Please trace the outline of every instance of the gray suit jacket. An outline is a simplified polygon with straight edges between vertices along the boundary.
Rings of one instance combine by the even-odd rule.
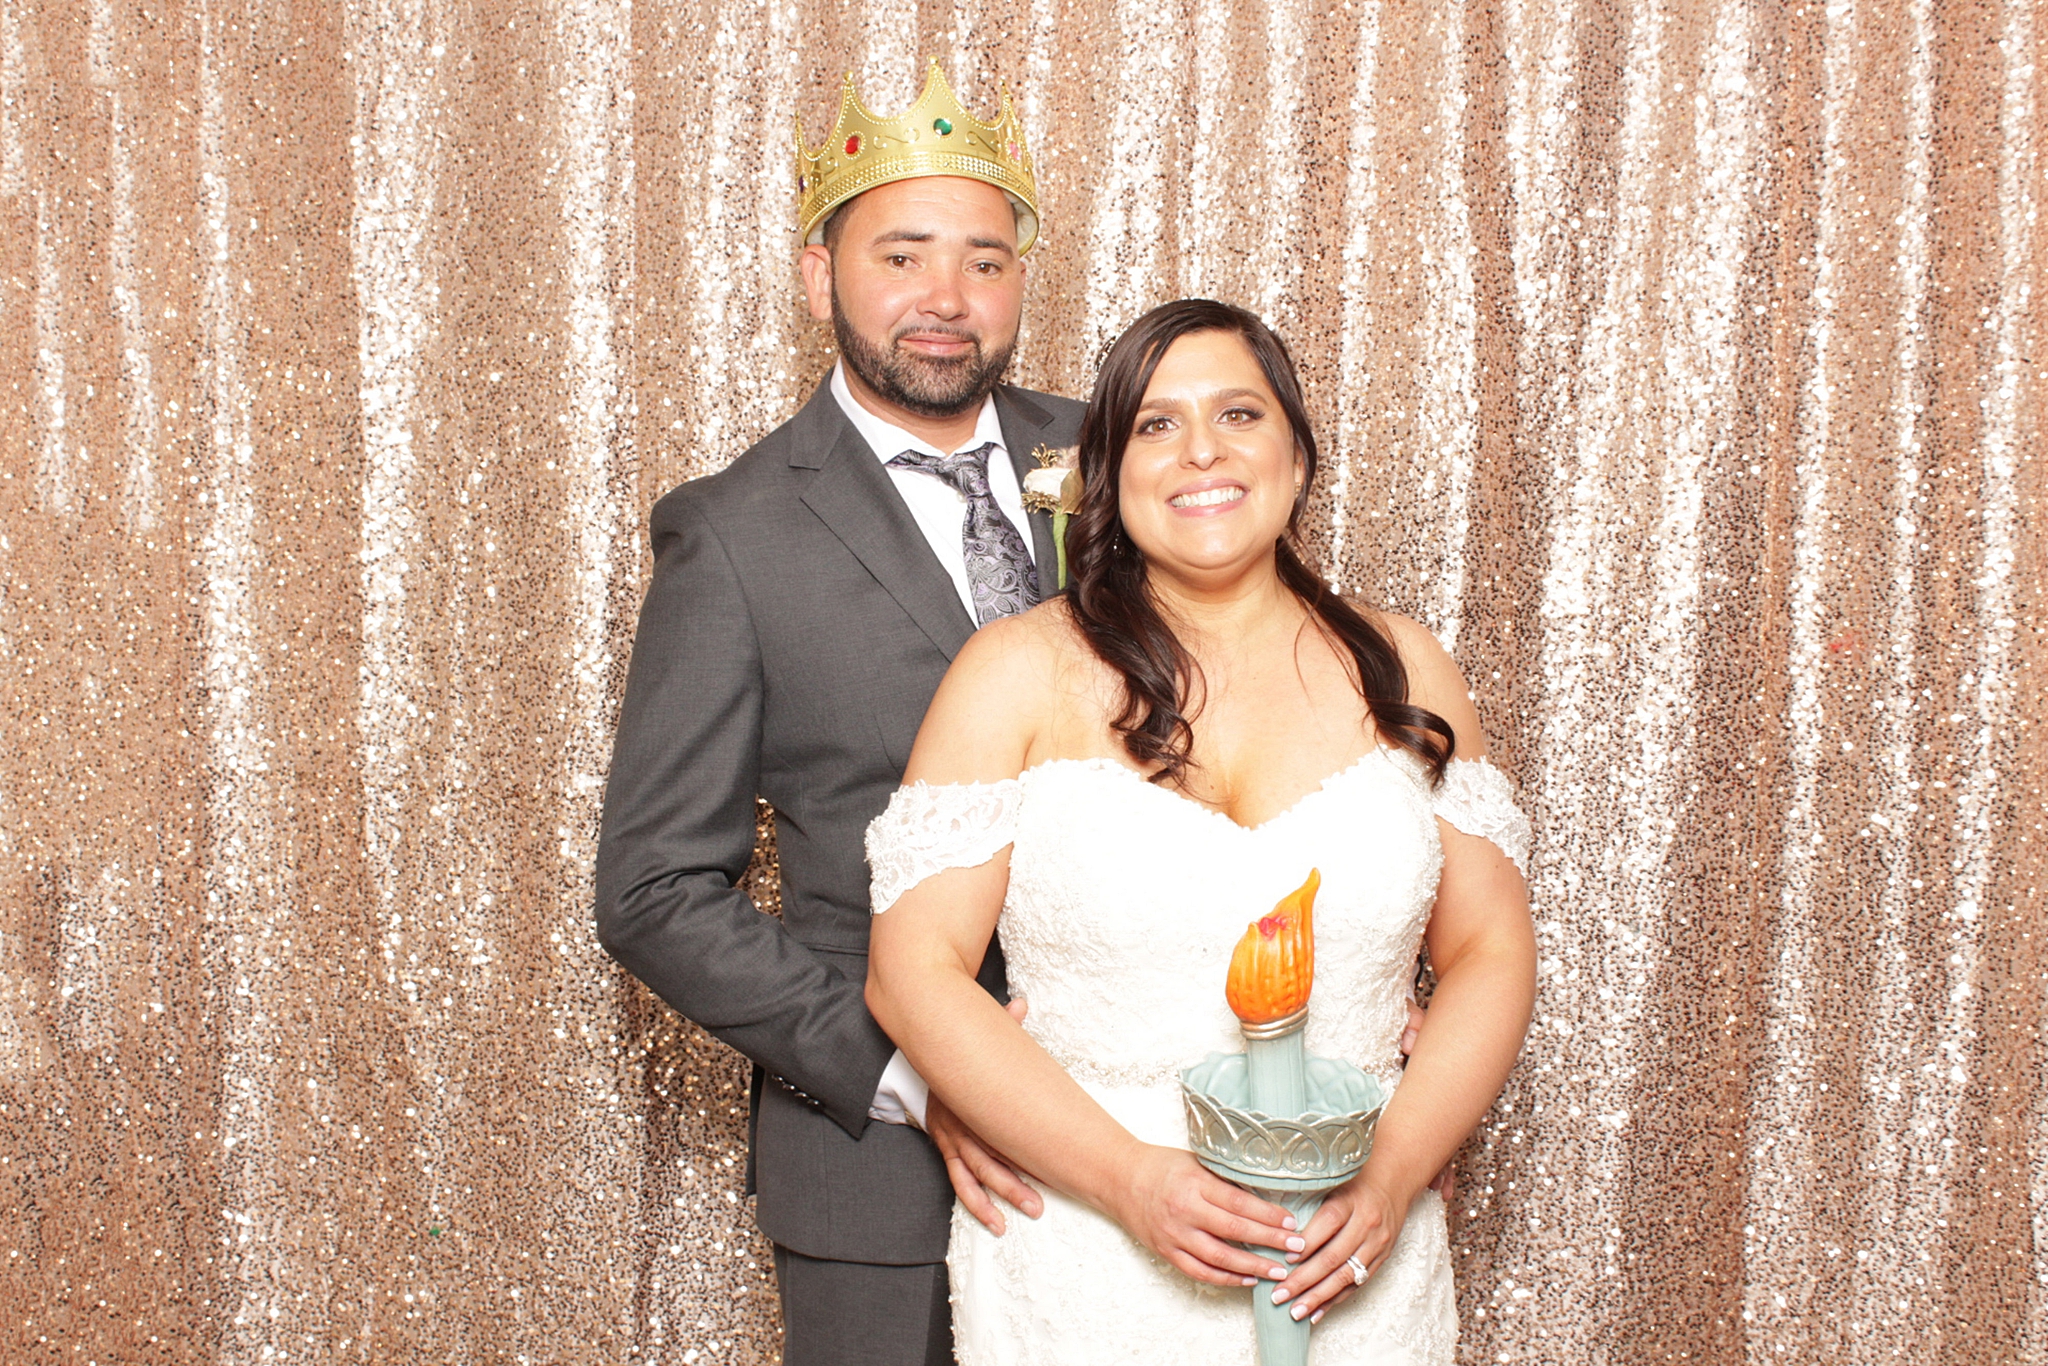
[[[721,472],[671,490],[650,518],[655,567],[641,615],[613,754],[596,865],[596,924],[604,948],[673,1007],[755,1061],[752,1166],[760,1226],[772,1239],[810,1257],[911,1265],[944,1258],[952,1194],[936,1149],[914,1128],[869,1122],[868,1109],[893,1046],[863,1005],[870,912],[863,834],[897,786],[931,695],[975,625],[882,466],[822,383],[804,409]],[[1035,446],[1074,444],[1082,404],[1003,386],[995,395],[1006,445],[1022,477]],[[734,885],[751,860],[757,793],[776,808],[783,918],[764,917]],[[1031,515],[1035,558],[1049,576],[1055,559],[1048,516]],[[1002,993],[999,948],[983,963],[983,984]]]

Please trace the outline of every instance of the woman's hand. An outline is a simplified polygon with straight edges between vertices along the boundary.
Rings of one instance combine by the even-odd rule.
[[[1301,1252],[1309,1246],[1289,1213],[1208,1172],[1185,1150],[1141,1144],[1112,1214],[1134,1237],[1190,1278],[1213,1285],[1233,1287],[1253,1286],[1261,1278],[1280,1280],[1289,1269],[1236,1243]]]
[[[1368,1277],[1379,1269],[1392,1247],[1404,1221],[1407,1208],[1398,1206],[1362,1173],[1330,1194],[1313,1217],[1304,1235],[1308,1250],[1274,1293],[1276,1303],[1294,1302],[1292,1317],[1314,1316],[1350,1296],[1359,1286],[1346,1259],[1355,1256],[1367,1269]]]

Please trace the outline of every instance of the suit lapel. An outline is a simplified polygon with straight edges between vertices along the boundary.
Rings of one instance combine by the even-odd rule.
[[[827,379],[803,411],[790,465],[818,471],[801,492],[801,500],[837,537],[950,661],[975,628],[951,579],[937,559],[883,467],[832,397]]]
[[[1045,430],[1051,423],[1051,415],[1009,386],[999,386],[995,391],[998,416],[1008,453],[1021,487],[1026,473],[1039,466],[1032,453],[1045,441]],[[1042,597],[1050,597],[1057,589],[1057,562],[1051,515],[1034,511],[1027,513]]]

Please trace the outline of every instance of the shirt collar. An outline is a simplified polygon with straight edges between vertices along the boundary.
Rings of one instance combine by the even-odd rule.
[[[931,444],[869,411],[855,399],[846,380],[843,361],[835,363],[830,380],[831,392],[841,409],[880,461],[885,464],[907,450],[942,457],[953,453],[939,450]],[[989,442],[1006,457],[1007,451],[992,393],[984,399],[973,436],[960,448],[969,451]]]

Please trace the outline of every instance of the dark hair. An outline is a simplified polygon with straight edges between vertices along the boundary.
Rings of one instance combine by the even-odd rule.
[[[823,225],[822,242],[828,252],[836,258],[839,241],[843,237],[845,226],[845,210],[852,201],[849,199],[834,209],[827,217]]]
[[[1066,532],[1070,577],[1067,600],[1073,618],[1097,655],[1124,678],[1124,707],[1111,722],[1133,759],[1156,768],[1151,780],[1178,784],[1185,779],[1193,737],[1189,702],[1199,681],[1199,667],[1162,615],[1149,585],[1144,556],[1122,527],[1118,496],[1121,466],[1146,391],[1162,357],[1176,340],[1196,333],[1223,332],[1240,338],[1255,357],[1289,423],[1307,473],[1276,551],[1278,576],[1328,632],[1347,648],[1356,666],[1360,691],[1383,740],[1422,759],[1432,783],[1440,782],[1456,741],[1451,727],[1435,713],[1409,703],[1407,672],[1392,640],[1309,567],[1297,532],[1317,467],[1317,449],[1295,367],[1284,343],[1263,321],[1245,309],[1211,300],[1191,299],[1160,305],[1125,330],[1104,359],[1080,432],[1079,458],[1084,490]]]

